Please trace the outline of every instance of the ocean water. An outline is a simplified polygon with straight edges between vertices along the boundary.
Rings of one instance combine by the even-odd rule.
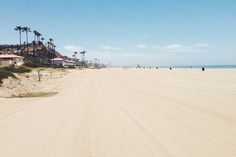
[[[173,68],[202,68],[203,67],[211,69],[225,69],[226,68],[227,69],[236,68],[236,65],[199,65],[197,66],[170,66]],[[165,68],[170,68],[168,67],[162,67]]]
[[[202,67],[211,68],[236,68],[236,65],[208,65],[204,66],[200,66]]]

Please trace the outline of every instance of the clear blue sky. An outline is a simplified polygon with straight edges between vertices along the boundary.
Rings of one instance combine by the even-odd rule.
[[[18,43],[18,36],[17,32],[13,30],[16,25],[28,26],[33,30],[37,30],[41,32],[47,40],[50,37],[54,39],[58,50],[62,53],[71,56],[74,50],[87,50],[87,59],[98,58],[106,63],[111,63],[117,65],[135,65],[137,64],[154,66],[159,65],[189,65],[212,64],[236,64],[236,0],[57,0],[53,1],[45,0],[0,0],[1,7],[0,12],[0,44]],[[33,39],[33,34],[30,38]]]

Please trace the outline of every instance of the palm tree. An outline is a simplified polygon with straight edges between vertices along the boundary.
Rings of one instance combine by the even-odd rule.
[[[77,58],[77,54],[79,53],[75,51],[73,56],[75,59],[76,61]]]
[[[100,63],[99,59],[95,58],[94,57],[94,62],[95,60],[94,65],[97,69],[98,68],[100,67]]]
[[[80,51],[82,61],[86,60],[85,59],[85,56],[84,58],[86,51],[82,51],[81,53]]]
[[[48,48],[48,52],[50,47],[50,42],[48,40],[47,44]]]
[[[37,34],[37,38],[38,44],[40,42],[40,38],[42,35],[42,34],[38,32]]]
[[[42,37],[41,39],[42,49],[41,47],[42,56],[41,54],[42,58],[42,62],[44,65],[44,58],[46,57],[45,54],[45,48],[44,44],[45,38]]]
[[[55,53],[56,55],[56,50],[55,49],[56,47],[57,46],[52,43],[53,56],[52,59],[53,57],[53,65],[54,63],[54,58],[56,57]],[[53,41],[53,40],[52,39],[52,41]]]
[[[54,56],[55,58],[56,50],[56,45],[54,43],[53,46],[52,45],[53,48]]]
[[[80,51],[82,63],[83,66],[85,63],[85,55],[86,51],[82,51],[81,53]]]
[[[48,43],[49,43],[50,48],[52,49],[53,47],[52,48],[53,44],[53,41],[55,41],[51,38],[50,38]]]
[[[36,51],[35,53],[36,49],[35,51],[36,45],[35,39],[33,42],[32,40],[33,50],[33,54],[35,57]]]
[[[21,37],[22,27],[20,26],[15,26],[17,27],[13,30],[19,31],[19,37],[20,47],[21,45]]]
[[[34,48],[34,55],[35,57],[36,53],[35,51],[38,51],[38,45],[37,47],[38,39],[37,37],[39,32],[35,30],[33,31],[34,35],[34,40],[33,44]],[[36,49],[37,50],[35,50],[35,49]]]
[[[34,35],[34,40],[36,43],[36,38],[38,33],[39,32],[35,30],[33,31]]]
[[[45,38],[42,37],[41,40],[43,45]]]
[[[49,40],[50,44],[51,43],[54,41],[51,37]]]
[[[40,48],[43,43],[41,42],[41,38],[39,38],[43,35],[41,33],[35,30],[33,31],[34,35],[34,39],[36,46],[37,55],[38,57],[43,55],[40,54],[42,53],[38,51],[41,50],[41,48]],[[43,40],[45,39],[43,38],[42,38]],[[35,53],[34,54],[35,56]]]
[[[23,30],[21,31],[26,33],[26,42],[27,46],[26,44],[27,48],[26,46],[27,50],[27,56],[29,52],[28,47],[28,33],[32,31],[31,30],[29,27],[24,27],[21,29]]]
[[[55,54],[56,49],[55,51],[56,45],[54,44],[52,44],[52,48]]]
[[[21,31],[26,33],[26,42],[28,46],[28,33],[32,31],[31,30],[29,27],[24,27],[21,29],[23,30]]]

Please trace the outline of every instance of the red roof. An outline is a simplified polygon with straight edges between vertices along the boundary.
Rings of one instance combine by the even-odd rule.
[[[55,61],[63,61],[69,63],[74,63],[74,61],[61,58],[55,58],[50,60]]]
[[[10,55],[6,54],[8,55],[3,54],[2,56],[0,53],[0,59],[13,58],[23,58],[25,57],[15,55],[13,54]]]
[[[59,58],[54,58],[51,60],[56,61],[63,61],[65,59]]]

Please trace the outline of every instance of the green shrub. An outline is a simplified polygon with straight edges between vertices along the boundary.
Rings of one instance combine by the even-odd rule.
[[[2,84],[2,80],[8,78],[9,77],[16,78],[16,77],[13,72],[2,70],[4,69],[0,69],[0,84]]]
[[[24,65],[28,67],[36,68],[47,67],[50,65],[46,65],[37,63],[25,63]]]
[[[48,67],[56,68],[54,69],[61,68],[66,68],[62,65],[51,65]]]
[[[32,71],[31,68],[30,68],[26,66],[22,65],[23,66],[16,67],[12,66],[6,67],[1,68],[2,70],[7,71],[14,73],[27,73]]]
[[[72,65],[68,66],[68,69],[75,69],[76,67]]]
[[[18,71],[18,73],[28,73],[32,71],[32,68],[28,67],[24,65],[20,66],[16,68]]]

